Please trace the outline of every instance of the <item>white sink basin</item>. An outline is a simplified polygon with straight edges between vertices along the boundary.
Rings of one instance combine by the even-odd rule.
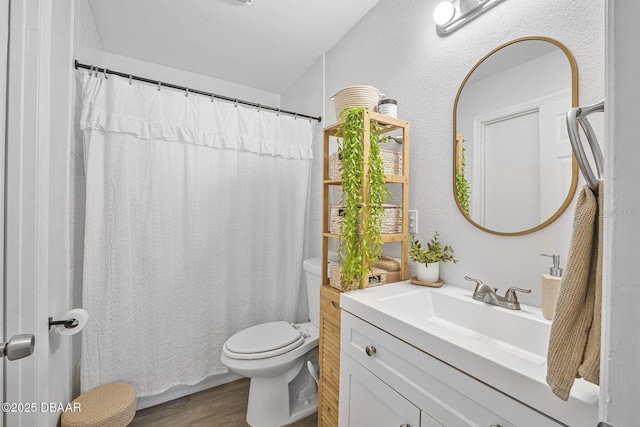
[[[575,381],[569,400],[565,403],[552,394],[546,382],[546,359],[551,323],[543,318],[540,309],[521,304],[521,310],[511,310],[491,305],[472,299],[472,291],[445,285],[440,288],[426,288],[413,285],[407,281],[341,294],[341,308],[483,382],[524,403],[571,426],[576,414],[597,423],[599,388],[581,379]]]
[[[484,343],[495,349],[504,351],[538,364],[545,363],[551,324],[541,316],[539,310],[523,305],[521,310],[510,310],[489,305],[472,299],[471,293],[457,288],[447,287],[438,291],[431,288],[416,288],[412,290],[387,296],[379,296],[378,301],[390,311],[404,317],[411,316],[439,325],[465,337]]]

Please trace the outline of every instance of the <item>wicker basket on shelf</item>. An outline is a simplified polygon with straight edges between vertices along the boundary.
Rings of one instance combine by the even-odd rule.
[[[381,230],[382,234],[398,234],[402,232],[402,210],[400,206],[385,204],[383,206],[384,210],[384,214],[382,218]],[[330,233],[338,235],[341,234],[341,227],[343,223],[344,210],[344,206],[335,206],[331,208],[330,222],[329,227]]]
[[[378,89],[374,87],[366,85],[355,85],[353,86],[345,87],[330,98],[335,101],[335,107],[336,117],[340,117],[340,113],[344,108],[362,107],[369,110],[375,111],[376,108],[380,99],[384,98],[384,94],[380,93]]]
[[[347,286],[343,286],[340,279],[342,269],[342,265],[335,264],[330,266],[330,271],[329,284],[333,287],[342,290],[347,290],[350,288]],[[387,283],[386,278],[386,273],[384,270],[376,268],[371,268],[369,275],[369,281],[368,286],[371,287],[383,285]]]
[[[403,172],[402,167],[402,153],[388,150],[380,150],[381,157],[383,162],[384,170],[384,175],[402,175]],[[338,152],[329,155],[329,179],[341,179],[341,158]]]

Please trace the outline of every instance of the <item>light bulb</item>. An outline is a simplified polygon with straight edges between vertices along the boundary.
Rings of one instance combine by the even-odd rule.
[[[455,8],[453,4],[449,1],[443,1],[438,4],[434,10],[433,14],[433,18],[436,24],[441,26],[446,24],[451,21],[455,14]]]

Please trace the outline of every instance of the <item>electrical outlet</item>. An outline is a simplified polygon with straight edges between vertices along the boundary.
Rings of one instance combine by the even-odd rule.
[[[409,217],[408,232],[412,234],[417,234],[418,232],[418,211],[416,210],[409,210],[408,213]]]

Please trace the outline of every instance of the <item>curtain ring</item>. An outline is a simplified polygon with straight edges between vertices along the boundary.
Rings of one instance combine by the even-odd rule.
[[[128,81],[129,79],[129,85],[132,85],[132,74],[129,74]]]
[[[235,102],[234,107],[237,107],[238,105],[238,98],[235,98]]]
[[[257,112],[260,112],[261,108],[261,105],[259,104],[258,103]]]
[[[158,80],[157,85],[157,90],[160,91],[161,91],[161,85],[162,85],[161,81]]]
[[[108,79],[108,75],[107,71],[108,71],[105,67],[103,70],[104,78],[105,80]]]
[[[185,89],[185,96],[188,97],[189,95],[189,89],[187,86]]]
[[[296,112],[294,116],[294,120],[297,120],[298,113]]]
[[[312,121],[312,117],[309,117],[309,123],[313,122]]]
[[[210,99],[212,103],[214,102],[215,94],[212,92],[210,96],[212,98]]]
[[[280,107],[279,109],[278,107],[276,116],[278,117],[280,113]]]
[[[93,70],[94,66],[92,65],[90,65],[89,70],[89,77],[92,77],[93,75]]]

